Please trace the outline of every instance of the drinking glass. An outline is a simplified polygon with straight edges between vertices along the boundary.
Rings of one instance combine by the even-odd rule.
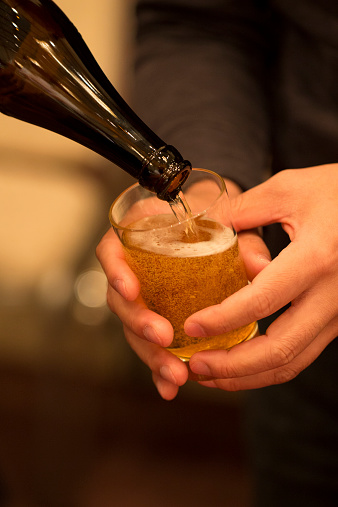
[[[170,204],[159,199],[137,183],[125,190],[112,204],[109,214],[110,221],[122,244],[127,262],[140,281],[142,297],[149,308],[169,320],[174,328],[174,339],[167,349],[184,361],[189,361],[191,355],[198,351],[210,349],[228,349],[255,336],[258,330],[256,322],[218,336],[204,337],[190,337],[184,331],[184,321],[192,314],[206,307],[219,304],[226,298],[248,284],[245,268],[239,252],[237,235],[231,223],[230,205],[224,181],[219,175],[207,170],[194,169],[185,183],[176,202]],[[186,203],[190,206],[190,216],[187,216]]]

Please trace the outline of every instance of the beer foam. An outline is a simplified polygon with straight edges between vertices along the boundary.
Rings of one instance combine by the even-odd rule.
[[[210,237],[207,241],[187,242],[184,230],[184,226],[179,226],[176,221],[173,226],[173,217],[164,215],[161,221],[165,228],[160,230],[154,229],[154,217],[146,217],[132,224],[134,231],[131,233],[127,233],[125,238],[127,247],[132,247],[150,251],[156,254],[165,255],[172,257],[197,257],[209,255],[214,255],[222,252],[233,246],[237,239],[232,229],[210,219],[203,219],[203,226],[198,226],[202,232],[208,232]],[[210,222],[210,227],[204,225]],[[182,236],[186,241],[182,241]]]

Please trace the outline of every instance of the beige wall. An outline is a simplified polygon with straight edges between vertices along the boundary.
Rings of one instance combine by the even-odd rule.
[[[103,164],[103,159],[79,145],[60,136],[0,114],[0,296],[6,304],[9,292],[18,298],[18,293],[34,286],[52,270],[66,270],[75,263],[101,223],[107,215],[107,209],[103,207],[101,186],[90,173]],[[77,27],[103,69],[120,93],[128,98],[128,88],[133,21],[132,10],[133,0],[57,0],[58,4]]]

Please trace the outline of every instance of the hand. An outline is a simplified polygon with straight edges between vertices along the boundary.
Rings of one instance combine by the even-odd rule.
[[[280,222],[292,241],[279,255],[256,276],[251,285],[244,288],[218,305],[202,310],[186,320],[185,330],[189,335],[198,336],[219,334],[270,315],[291,301],[291,307],[272,323],[265,335],[235,347],[229,351],[220,350],[196,353],[191,359],[190,368],[197,374],[210,375],[218,379],[203,384],[227,390],[251,389],[289,381],[315,360],[322,351],[338,335],[338,234],[336,225],[338,221],[338,163],[312,168],[282,171],[262,184],[240,195],[232,204],[235,228],[239,231],[273,223]]]
[[[179,386],[183,385],[188,379],[188,370],[185,364],[163,348],[171,344],[173,332],[170,322],[148,309],[139,295],[140,289],[139,282],[125,261],[122,247],[119,240],[111,228],[102,239],[97,249],[97,255],[106,274],[108,281],[107,301],[110,308],[123,322],[126,339],[132,348],[153,372],[153,380],[161,396],[166,399],[171,399],[176,396]],[[244,261],[246,265],[249,277],[254,277],[269,261],[269,253],[261,239],[255,232],[243,232],[239,238],[242,250],[245,254]],[[228,193],[232,196],[239,194],[240,190],[233,182],[227,182]]]
[[[122,246],[113,229],[110,229],[101,240],[97,248],[97,256],[104,270],[108,280],[107,301],[112,312],[118,315],[124,326],[124,332],[127,340],[131,347],[145,364],[150,368],[153,374],[153,380],[161,396],[165,399],[173,399],[176,395],[180,386],[188,380],[188,369],[184,363],[163,347],[169,346],[173,338],[173,330],[171,324],[164,318],[148,309],[139,294],[140,286],[136,277],[129,267],[125,260]]]

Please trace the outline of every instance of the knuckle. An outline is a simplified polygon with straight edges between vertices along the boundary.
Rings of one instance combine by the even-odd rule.
[[[230,361],[230,355],[228,352],[227,357],[227,361],[222,361],[216,366],[218,366],[217,371],[213,371],[213,375],[222,379],[227,379],[227,383],[233,381],[234,383],[237,382],[238,377],[240,377],[242,373],[240,368],[236,368],[234,361]]]
[[[292,380],[297,376],[299,372],[292,368],[288,367],[289,368],[281,368],[275,371],[273,375],[273,384],[281,384],[286,383]]]
[[[301,322],[297,330],[297,341],[299,347],[305,347],[314,340],[320,331],[325,325],[324,320],[324,314],[323,312],[317,318],[313,316],[305,322]]]
[[[272,367],[276,368],[277,367],[289,365],[295,358],[295,352],[293,347],[289,345],[285,342],[278,342],[273,344],[271,348],[270,354],[270,358],[268,359],[268,363],[270,363]]]
[[[252,303],[251,307],[253,310],[255,319],[259,319],[267,316],[273,313],[276,309],[278,297],[276,294],[266,290],[262,290],[252,295]]]

